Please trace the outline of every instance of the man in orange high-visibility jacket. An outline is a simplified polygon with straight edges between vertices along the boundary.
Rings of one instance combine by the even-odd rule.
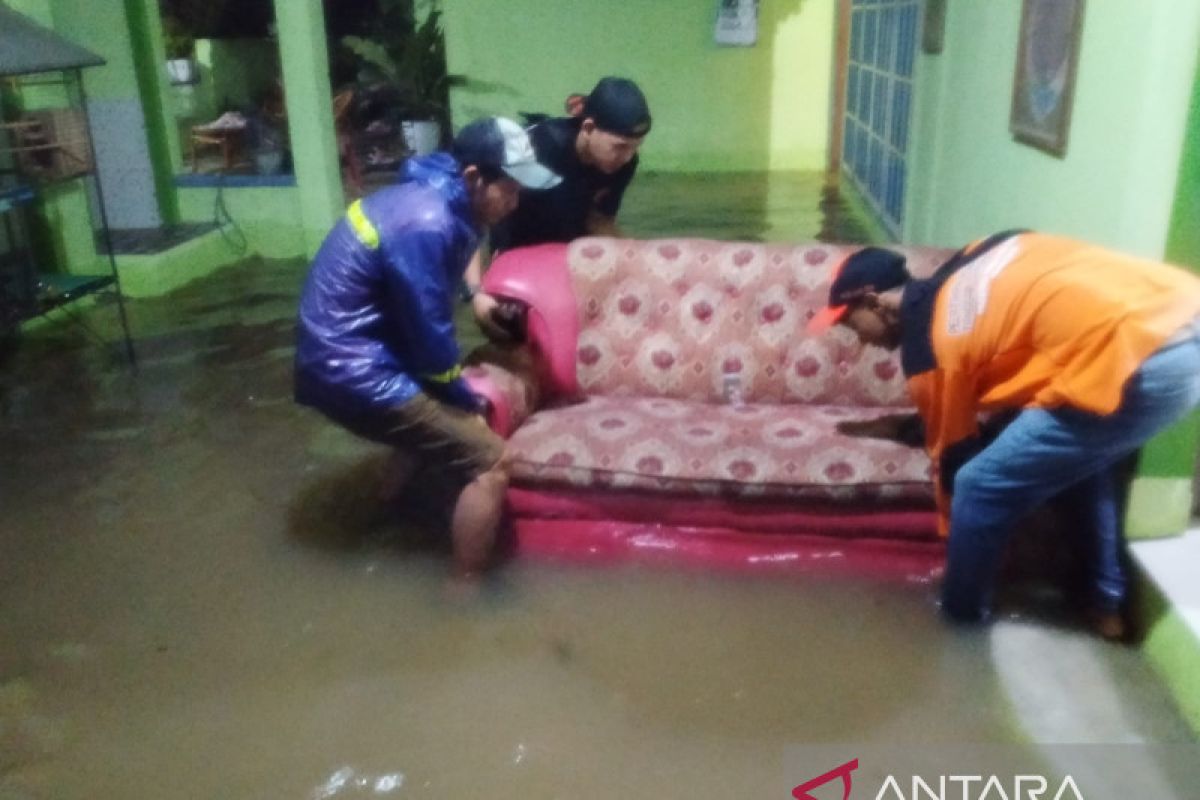
[[[924,443],[934,463],[943,531],[949,536],[942,602],[944,612],[959,622],[987,619],[997,566],[1014,525],[1026,513],[1067,488],[1084,501],[1095,536],[1092,603],[1102,634],[1121,636],[1126,582],[1120,559],[1121,531],[1111,466],[1200,403],[1200,279],[1183,270],[1110,252],[1092,245],[1037,233],[1001,233],[962,249],[927,280],[911,278],[899,253],[868,247],[845,260],[832,282],[829,305],[809,323],[813,331],[841,323],[854,331],[862,342],[899,350],[908,386],[925,427]],[[994,441],[984,444],[978,434],[981,413],[1019,411]]]

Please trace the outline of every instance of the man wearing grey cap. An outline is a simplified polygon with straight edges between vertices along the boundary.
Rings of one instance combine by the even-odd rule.
[[[615,220],[624,194],[638,167],[637,152],[651,128],[651,116],[645,96],[633,80],[617,77],[603,77],[586,97],[575,95],[567,102],[572,116],[543,120],[528,130],[539,160],[563,177],[561,184],[546,192],[523,191],[517,211],[492,230],[491,247],[496,252],[518,247],[549,242],[568,242],[584,235],[619,235]],[[474,261],[467,275],[468,295],[472,297],[475,315],[485,333],[496,338],[496,326],[491,323],[495,300],[477,291],[481,273],[479,260]]]
[[[388,480],[396,489],[419,469],[427,478],[448,483],[455,499],[450,527],[455,563],[461,573],[474,573],[486,565],[492,550],[507,480],[503,443],[482,421],[479,401],[461,377],[452,311],[460,281],[485,229],[516,209],[522,189],[544,189],[557,185],[560,177],[539,163],[526,132],[512,120],[488,117],[465,126],[457,135],[451,151],[408,160],[397,183],[352,204],[327,237],[314,260],[302,294],[297,331],[295,395],[298,402],[313,407],[352,432],[396,449]]]

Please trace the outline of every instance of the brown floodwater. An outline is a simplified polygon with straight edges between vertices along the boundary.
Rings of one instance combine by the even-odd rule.
[[[470,597],[447,591],[442,537],[429,515],[382,508],[373,489],[382,454],[291,402],[292,319],[305,264],[251,258],[164,297],[129,303],[141,368],[131,372],[113,344],[115,308],[102,303],[83,315],[108,346],[66,323],[28,333],[0,362],[0,798],[713,798],[790,797],[782,766],[789,749],[805,743],[906,746],[1004,742],[1033,750],[1046,743],[1187,743],[1196,741],[1138,650],[1101,643],[1064,622],[1052,591],[1034,583],[1022,611],[983,631],[955,631],[938,620],[929,584],[813,577],[756,579],[684,570],[574,567],[527,562],[505,564]],[[624,213],[631,233],[785,240],[862,236],[832,197],[822,199],[820,176],[647,176],[635,182]]]

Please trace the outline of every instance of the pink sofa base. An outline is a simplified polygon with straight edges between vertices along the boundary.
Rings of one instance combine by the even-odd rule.
[[[866,512],[853,509],[799,509],[770,504],[759,505],[713,498],[675,502],[656,495],[604,491],[540,490],[510,487],[508,502],[516,555],[596,565],[629,562],[648,564],[678,564],[742,573],[838,573],[923,582],[936,578],[944,556],[944,544],[934,536],[935,515],[927,510],[897,510]],[[878,538],[884,530],[889,539]]]
[[[817,535],[757,533],[720,527],[677,527],[645,522],[519,518],[513,521],[514,556],[596,566],[626,563],[693,567],[716,571],[758,575],[850,575],[905,582],[930,583],[940,576],[944,553],[941,543],[860,538],[839,540]]]

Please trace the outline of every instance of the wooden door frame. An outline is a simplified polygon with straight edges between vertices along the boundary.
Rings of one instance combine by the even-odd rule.
[[[834,37],[833,71],[831,92],[832,108],[829,130],[829,142],[826,181],[835,184],[839,182],[842,162],[847,98],[847,84],[849,57],[849,47],[852,17],[852,0],[838,0],[837,4]]]

